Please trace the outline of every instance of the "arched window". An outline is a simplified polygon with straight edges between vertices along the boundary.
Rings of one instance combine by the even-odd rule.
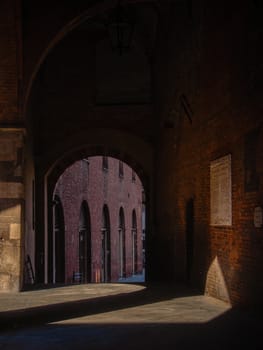
[[[125,231],[125,224],[124,211],[122,207],[121,206],[119,213],[119,277],[122,278],[126,277],[126,250]]]
[[[52,283],[65,283],[65,237],[64,218],[63,207],[60,199],[56,194],[53,201],[53,229],[52,250],[52,267],[53,265],[52,272],[53,276],[52,277]]]
[[[91,236],[90,219],[90,215],[88,206],[87,202],[83,201],[80,209],[79,228],[79,270],[81,282],[86,283],[91,281],[92,272],[91,261]]]
[[[132,212],[132,268],[133,274],[137,274],[138,270],[138,252],[137,229],[137,221],[135,208]]]
[[[111,255],[110,234],[110,222],[109,211],[107,205],[104,205],[102,215],[102,246],[101,257],[102,255],[101,264],[101,282],[110,282],[111,278]]]

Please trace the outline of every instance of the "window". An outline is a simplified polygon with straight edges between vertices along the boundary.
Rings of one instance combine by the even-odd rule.
[[[110,221],[109,210],[107,206],[108,205],[104,205],[102,215],[102,226],[101,233],[102,231],[101,250],[101,258],[102,256],[101,265],[101,282],[110,282],[111,278],[111,248],[110,225]]]

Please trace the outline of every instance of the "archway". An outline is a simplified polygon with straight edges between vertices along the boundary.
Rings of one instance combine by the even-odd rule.
[[[102,218],[102,227],[101,232],[102,230],[101,249],[101,282],[110,282],[111,278],[111,242],[110,237],[111,239],[110,230],[110,224],[109,211],[107,205],[104,205],[103,209]]]
[[[83,201],[81,207],[80,211],[79,228],[79,272],[83,283],[91,282],[92,271],[91,260],[91,235],[90,218],[90,214],[87,202]]]
[[[104,191],[108,184],[92,184],[90,164],[94,160],[99,157],[95,152],[104,154],[101,149],[90,147],[73,152],[63,158],[55,164],[46,178],[46,204],[47,212],[45,228],[45,235],[47,244],[44,251],[45,281],[52,282],[51,261],[47,258],[50,254],[50,230],[52,226],[52,217],[50,209],[53,193],[57,193],[63,196],[63,191],[55,192],[58,181],[64,172],[77,162],[81,162],[83,167],[87,172],[84,178],[87,178],[89,188],[100,188]],[[115,172],[117,176],[114,193],[118,193],[115,188],[121,188],[127,182],[133,187],[123,195],[123,199],[130,200],[129,209],[127,212],[127,227],[131,233],[132,225],[132,211],[135,207],[134,188],[139,188],[139,195],[137,198],[142,201],[142,213],[145,205],[142,193],[147,193],[147,199],[149,199],[149,183],[144,170],[130,157],[124,154],[113,157],[109,157],[105,151],[110,162],[108,171],[103,165],[103,155],[99,161],[96,170],[94,172],[96,181],[99,177],[103,181],[108,178],[110,184],[113,183],[109,180],[111,172]],[[105,198],[104,202],[93,206],[97,201],[91,197],[93,193],[85,193],[80,189],[80,201],[76,202],[76,210],[70,211],[67,205],[66,221],[70,220],[75,222],[75,231],[79,232],[80,208],[83,200],[89,203],[88,208],[90,212],[90,224],[92,228],[92,242],[95,241],[94,251],[99,249],[96,241],[102,232],[101,229],[108,228],[107,232],[112,233],[110,215],[113,215],[114,231],[117,235],[119,229],[118,218],[118,212],[120,205],[116,198],[112,204],[108,203],[108,199],[114,197],[109,193]],[[119,276],[118,257],[112,259],[112,255],[107,258],[101,259],[106,254],[97,257],[92,248],[91,257],[92,263],[91,282],[101,282],[118,281]],[[79,244],[72,243],[72,235],[67,232],[66,247],[66,255],[72,260],[66,264],[66,283],[71,283],[72,279],[73,273],[80,270],[79,261]],[[118,243],[114,242],[113,238],[108,235],[108,239],[102,239],[100,246],[101,251],[105,252],[114,250],[115,256],[118,251]],[[131,249],[132,241],[128,234],[129,248],[128,246],[129,261],[127,267],[126,275],[132,276],[132,258]],[[99,219],[100,223],[99,227],[94,226],[93,218],[94,216],[94,209],[98,213],[103,213],[103,205],[107,205],[108,215],[104,209],[104,217]],[[123,177],[118,177],[118,168],[119,160],[123,161],[125,168]],[[138,221],[140,224],[140,231],[145,231],[145,227],[141,228],[141,222],[146,220],[139,219],[140,215],[137,218],[137,233],[138,231]],[[38,264],[37,269],[38,275],[42,266]],[[71,195],[66,194],[70,198],[75,195],[74,190]],[[140,261],[139,274],[143,270]],[[106,269],[100,267],[101,263],[105,265]],[[116,209],[111,213],[111,206]],[[107,241],[109,249],[105,249]],[[39,243],[42,236],[38,236]],[[71,177],[75,182],[76,177]],[[110,244],[109,242],[110,238],[113,240]],[[139,244],[143,244],[142,239]],[[38,247],[43,247],[40,243]],[[39,251],[35,251],[37,256]],[[77,264],[72,262],[77,260]],[[147,223],[149,218],[147,214]],[[125,270],[123,274],[123,278],[125,275]],[[67,231],[69,226],[67,223]]]
[[[132,213],[132,252],[132,269],[133,275],[137,274],[138,270],[138,245],[137,238],[138,240],[137,233],[137,220],[135,208]]]
[[[148,196],[152,190],[153,147],[152,140],[155,128],[151,102],[151,73],[150,56],[151,46],[154,42],[154,30],[148,42],[140,40],[140,31],[145,32],[145,24],[151,33],[151,26],[155,27],[156,20],[152,6],[148,7],[127,4],[130,11],[134,7],[139,14],[138,21],[140,25],[134,37],[135,45],[129,55],[121,57],[112,53],[110,47],[103,45],[103,41],[108,35],[101,20],[110,8],[115,6],[115,0],[111,4],[106,3],[93,10],[91,6],[87,12],[78,11],[77,17],[72,13],[74,20],[65,27],[61,25],[61,31],[43,51],[29,83],[25,106],[27,118],[32,138],[32,156],[36,173],[36,201],[37,205],[36,220],[38,228],[36,232],[36,271],[38,283],[48,282],[49,278],[48,246],[51,217],[49,210],[53,190],[57,179],[70,164],[77,160],[94,155],[102,155],[113,156],[130,165],[136,172],[144,184]],[[105,59],[109,67],[109,71],[118,78],[118,85],[107,90],[108,82],[104,80],[108,75],[101,70],[95,72],[97,67],[107,68],[104,64]],[[130,77],[128,82],[120,68],[119,59],[124,70]],[[130,72],[142,72],[135,75]],[[147,23],[142,19],[147,17]],[[93,94],[99,90],[99,95]],[[49,103],[53,98],[55,103]],[[141,91],[146,92],[142,97]],[[88,48],[90,43],[93,49]],[[125,91],[125,96],[120,95]],[[138,122],[142,127],[138,128]]]
[[[122,278],[126,277],[126,250],[125,223],[124,211],[122,207],[121,206],[119,213],[119,277]]]
[[[64,218],[63,209],[61,201],[59,197],[55,195],[53,203],[53,224],[52,241],[51,238],[49,242],[50,246],[50,252],[52,252],[52,256],[50,253],[50,258],[51,262],[50,267],[52,270],[52,283],[65,283],[65,239]]]

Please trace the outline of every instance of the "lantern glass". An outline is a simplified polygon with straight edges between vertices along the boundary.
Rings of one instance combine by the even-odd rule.
[[[108,27],[111,45],[114,51],[118,51],[120,55],[125,52],[128,51],[131,45],[132,38],[134,27],[134,25],[130,18],[129,18],[120,4],[119,3],[114,10],[110,18]]]

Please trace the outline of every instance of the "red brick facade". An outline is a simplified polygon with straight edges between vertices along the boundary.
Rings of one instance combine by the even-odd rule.
[[[63,210],[65,233],[65,282],[71,284],[74,272],[79,272],[79,258],[80,254],[79,249],[79,232],[84,224],[81,220],[81,209],[83,202],[86,203],[86,215],[89,217],[85,229],[90,232],[91,238],[91,271],[90,282],[116,281],[121,277],[131,276],[134,273],[142,273],[142,194],[143,188],[140,180],[130,167],[116,159],[110,157],[106,157],[107,167],[103,166],[103,157],[89,157],[88,159],[77,161],[62,174],[57,183],[55,190],[55,197],[60,199]],[[107,248],[110,255],[110,266],[106,267],[111,270],[105,280],[102,272],[103,268],[103,227],[103,208],[108,207],[109,219],[109,224],[110,244]],[[124,215],[125,251],[125,275],[121,276],[120,269],[120,241],[119,237],[120,227],[119,216],[122,207]],[[136,230],[137,236],[136,243],[137,247],[136,266],[133,266],[133,235]],[[133,210],[136,214],[136,225],[132,222]],[[119,169],[120,165],[124,169]],[[124,170],[120,174],[119,170]],[[108,264],[106,260],[104,264]]]
[[[206,2],[202,15],[200,6],[193,7],[195,19],[201,14],[203,35],[198,38],[198,31],[193,29],[196,23],[186,27],[187,12],[176,25],[181,30],[174,46],[169,46],[170,41],[160,41],[161,50],[156,71],[161,99],[163,127],[160,138],[158,182],[168,186],[159,186],[157,200],[157,211],[159,226],[166,226],[166,243],[162,240],[164,254],[170,255],[169,274],[182,281],[187,281],[212,296],[229,301],[233,304],[258,302],[262,299],[263,279],[258,277],[259,266],[263,267],[263,227],[254,227],[254,211],[257,206],[263,207],[263,180],[262,163],[263,151],[262,86],[257,82],[262,78],[263,70],[257,59],[263,54],[243,56],[244,52],[252,52],[262,39],[262,28],[256,24],[259,20],[257,7],[245,1],[238,9],[230,2],[226,12],[225,4]],[[215,226],[210,223],[211,208],[210,167],[211,162],[227,155],[231,155],[232,199],[232,225]],[[192,239],[190,250],[190,258],[187,236],[187,205],[192,201]],[[173,95],[169,94],[174,81],[178,84]],[[191,268],[187,275],[190,259]],[[170,26],[173,20],[171,15]]]

